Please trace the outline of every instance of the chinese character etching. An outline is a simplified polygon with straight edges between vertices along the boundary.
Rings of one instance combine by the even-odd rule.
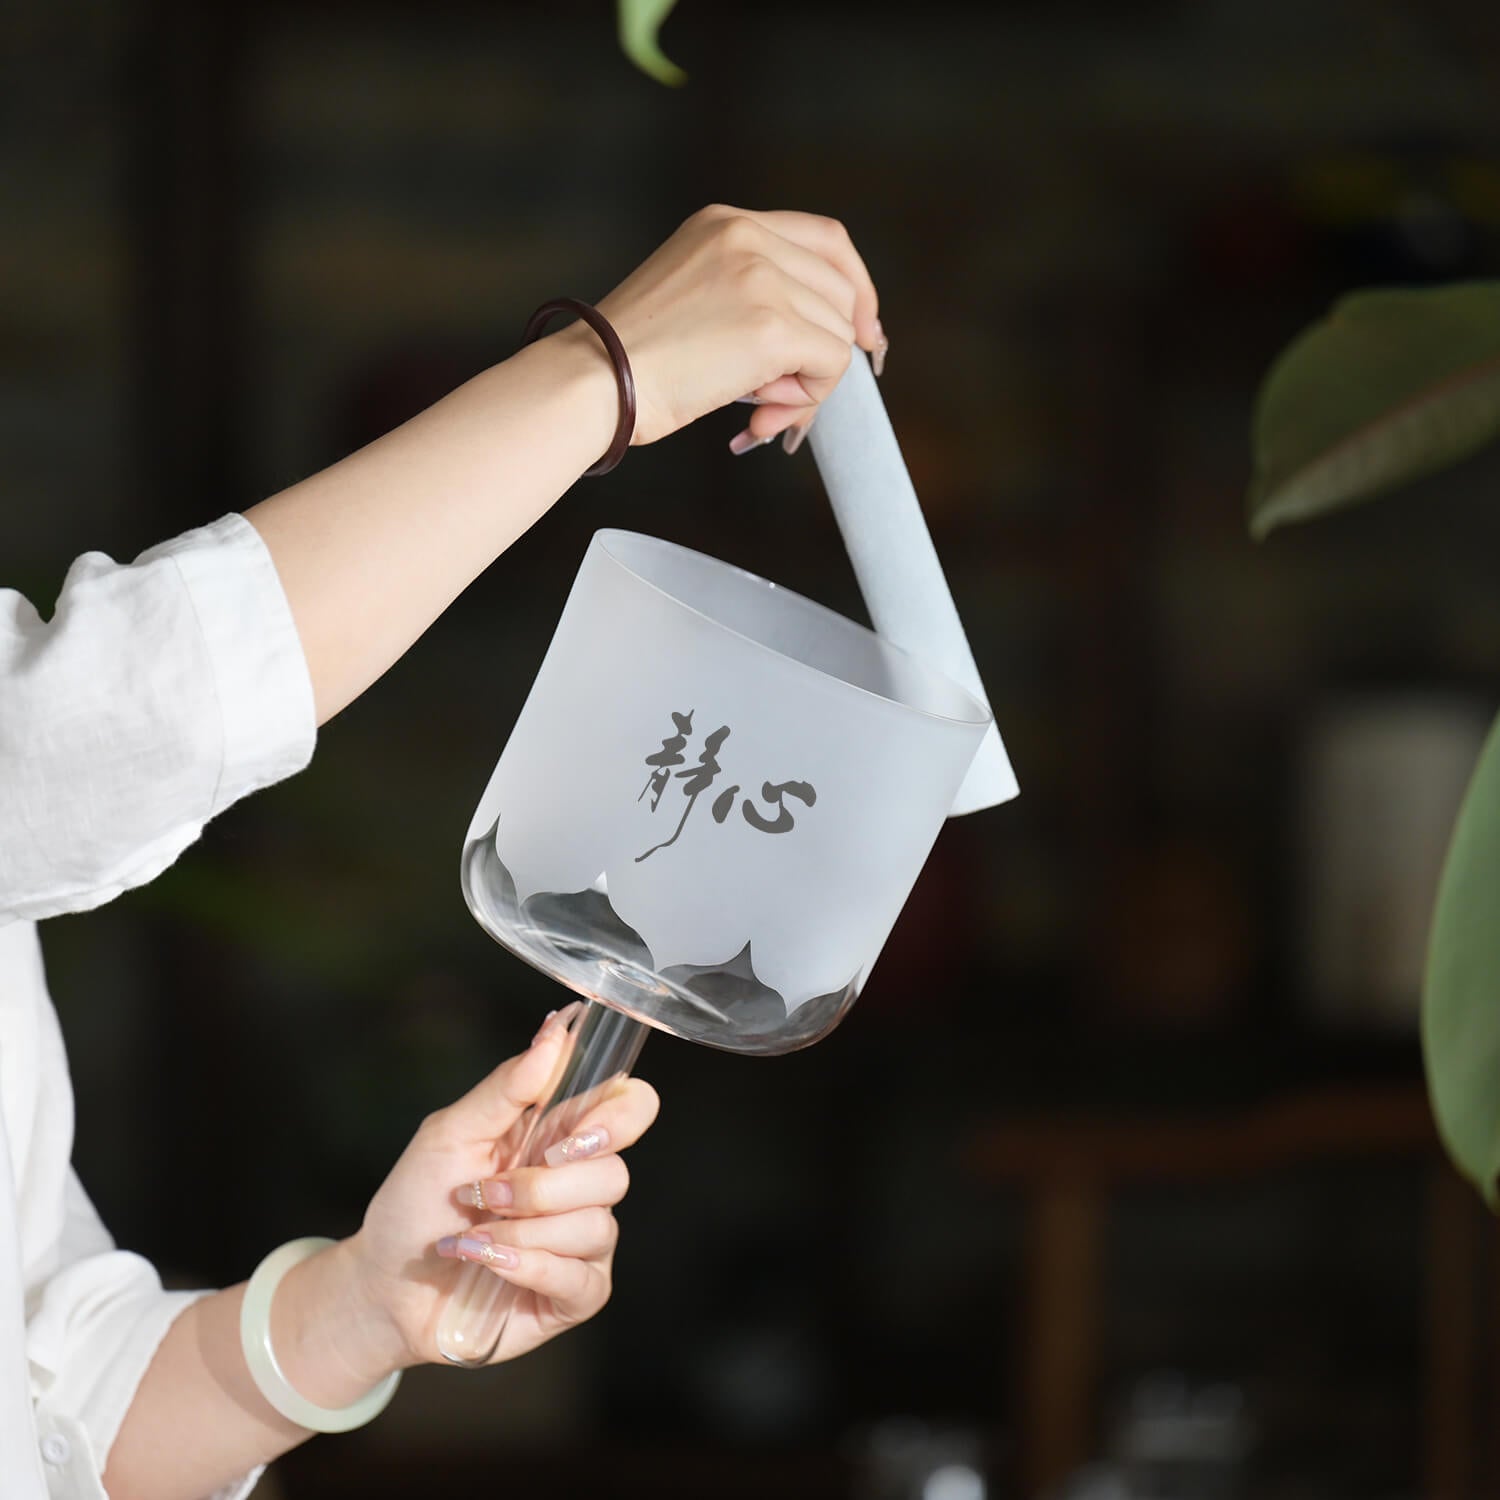
[[[645,763],[654,768],[645,787],[637,800],[642,800],[648,791],[654,793],[651,808],[655,811],[669,782],[671,774],[670,767],[683,764],[684,758],[682,752],[692,731],[692,710],[685,714],[671,713],[677,733],[664,739],[661,750],[647,757]]]
[[[639,863],[654,853],[676,842],[699,795],[708,788],[721,769],[715,756],[730,732],[728,725],[722,727],[705,737],[704,746],[697,765],[675,773],[676,777],[683,780],[682,790],[688,799],[678,826],[671,837],[637,857],[635,862]],[[685,716],[673,715],[674,721],[681,727],[685,719],[690,723],[692,710]],[[669,776],[673,774],[663,767],[656,775]],[[658,758],[648,756],[648,762]],[[653,812],[657,805],[653,802]]]
[[[794,827],[794,816],[781,800],[785,796],[791,796],[811,807],[816,801],[816,792],[810,783],[803,781],[789,781],[778,784],[764,782],[761,797],[777,807],[775,819],[765,819],[747,798],[743,805],[743,814],[747,822],[762,832],[777,834],[787,832]]]
[[[664,738],[661,749],[645,758],[645,764],[653,769],[637,801],[653,793],[651,809],[654,814],[673,777],[682,782],[681,790],[688,799],[673,835],[636,857],[636,864],[676,842],[699,796],[709,788],[722,769],[717,758],[731,731],[726,724],[705,737],[697,765],[675,772],[670,768],[684,764],[687,739],[692,733],[693,709],[685,713],[670,713],[677,732]],[[760,832],[782,835],[795,827],[795,820],[784,799],[790,797],[811,808],[816,802],[817,792],[809,781],[791,780],[779,783],[763,782],[760,799],[774,807],[774,816],[766,817],[747,796],[741,808],[745,821]],[[714,823],[722,825],[730,813],[741,787],[737,782],[724,789],[713,801],[711,811]]]

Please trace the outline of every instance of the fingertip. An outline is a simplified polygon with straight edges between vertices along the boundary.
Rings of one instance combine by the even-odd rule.
[[[853,276],[856,294],[853,320],[863,336],[879,326],[879,296],[870,273],[855,251],[856,270]]]
[[[583,1001],[574,1001],[559,1010],[550,1011],[529,1045],[528,1051],[534,1051],[544,1046],[558,1043],[565,1037],[573,1022],[582,1009]]]
[[[639,1085],[639,1090],[648,1115],[648,1124],[653,1123],[658,1118],[661,1108],[661,1096],[654,1086],[645,1080],[637,1079],[633,1082]]]
[[[643,1118],[637,1135],[637,1139],[651,1129],[660,1117],[661,1105],[660,1097],[655,1090],[651,1090],[644,1097],[641,1105]]]
[[[620,1118],[633,1122],[642,1119],[641,1130],[648,1128],[660,1114],[661,1100],[658,1091],[645,1080],[633,1077],[626,1077],[619,1080],[616,1086],[607,1097],[609,1102],[615,1106]]]
[[[545,1091],[554,1074],[557,1062],[557,1049],[567,1038],[570,1007],[551,1015],[525,1050],[503,1064],[498,1072],[504,1074],[504,1092],[513,1107],[522,1108],[535,1104]]]
[[[728,443],[730,454],[737,456],[741,456],[773,441],[775,434],[763,436],[756,433],[752,427],[747,426]]]

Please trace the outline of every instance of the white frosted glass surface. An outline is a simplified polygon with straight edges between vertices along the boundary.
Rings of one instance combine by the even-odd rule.
[[[873,625],[882,637],[949,677],[987,705],[983,684],[869,361],[862,351],[855,349],[847,372],[823,404],[808,438]],[[1015,797],[1019,787],[997,727],[992,722],[953,803],[954,815],[980,810]]]
[[[603,532],[591,544],[540,672],[470,826],[471,840],[494,830],[496,849],[522,903],[539,894],[604,890],[613,909],[643,939],[658,972],[673,965],[725,965],[748,945],[754,976],[782,996],[789,1013],[808,1000],[863,981],[911,889],[990,721],[988,712],[957,686],[830,611],[714,560],[632,533]],[[764,783],[784,786],[779,805]]]

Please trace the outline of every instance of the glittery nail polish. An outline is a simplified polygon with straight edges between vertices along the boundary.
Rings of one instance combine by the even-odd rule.
[[[513,1269],[519,1265],[519,1254],[509,1247],[495,1244],[486,1238],[470,1235],[457,1238],[456,1251],[460,1258],[491,1266]]]
[[[466,1241],[472,1245],[489,1244],[490,1236],[487,1231],[477,1229],[469,1231],[464,1235],[451,1235],[440,1238],[435,1245],[436,1254],[445,1258],[460,1258],[463,1253],[461,1247]]]
[[[748,428],[739,434],[730,442],[729,447],[732,454],[738,456],[773,441],[774,437],[757,438]]]
[[[607,1148],[610,1140],[609,1133],[602,1126],[570,1136],[547,1149],[543,1159],[548,1166],[559,1166],[567,1163],[585,1160],[598,1154]]]

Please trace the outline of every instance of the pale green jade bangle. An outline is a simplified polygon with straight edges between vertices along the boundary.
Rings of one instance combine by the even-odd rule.
[[[316,1432],[333,1433],[348,1431],[367,1423],[386,1408],[400,1382],[401,1372],[397,1370],[361,1398],[345,1408],[333,1409],[318,1406],[300,1395],[283,1374],[273,1349],[270,1328],[270,1312],[275,1291],[286,1272],[335,1242],[325,1237],[307,1237],[283,1244],[260,1263],[246,1287],[240,1317],[241,1344],[248,1368],[261,1394],[276,1411],[297,1425]]]

